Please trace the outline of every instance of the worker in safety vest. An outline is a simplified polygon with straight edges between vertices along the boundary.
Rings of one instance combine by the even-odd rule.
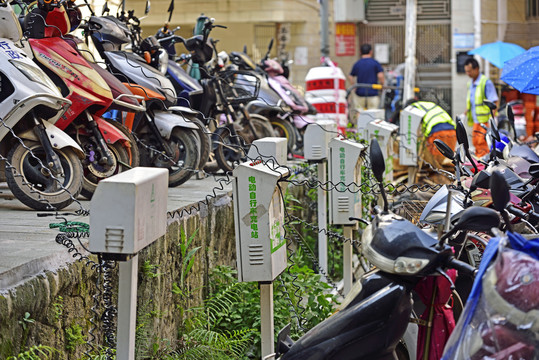
[[[422,124],[421,128],[424,139],[424,146],[427,151],[423,153],[424,160],[430,163],[440,169],[445,158],[438,150],[434,144],[435,139],[441,140],[454,150],[457,142],[456,133],[456,123],[444,109],[435,103],[427,101],[422,101],[410,100],[406,103],[405,108],[410,105],[419,109],[425,112],[422,120]]]
[[[475,155],[480,158],[489,153],[489,149],[485,137],[486,132],[481,125],[488,126],[488,122],[490,118],[490,109],[484,103],[485,99],[495,103],[498,107],[498,97],[493,83],[485,75],[480,73],[479,64],[475,59],[470,58],[465,61],[464,69],[466,73],[471,79],[468,85],[468,91],[466,101],[466,113],[469,126],[473,126],[472,135],[472,143],[475,148]]]

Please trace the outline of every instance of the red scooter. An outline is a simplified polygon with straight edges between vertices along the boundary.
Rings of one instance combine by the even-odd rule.
[[[100,116],[114,103],[121,103],[120,99],[115,99],[108,84],[77,50],[75,41],[64,36],[77,28],[81,20],[80,10],[76,7],[68,7],[69,3],[39,0],[36,7],[26,14],[24,21],[25,31],[37,63],[61,90],[63,96],[73,103],[56,125],[69,134],[79,143],[85,152],[83,189],[80,193],[90,199],[99,180],[113,175],[138,165],[139,159],[131,153],[132,144],[127,136],[128,130],[119,129],[122,125],[109,123]]]

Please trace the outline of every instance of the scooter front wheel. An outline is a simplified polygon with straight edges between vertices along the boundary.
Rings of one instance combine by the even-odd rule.
[[[237,164],[244,160],[246,156],[246,152],[243,146],[239,145],[242,141],[240,135],[232,135],[229,128],[225,127],[221,127],[216,130],[213,135],[214,153],[216,161],[221,169],[226,172],[232,172]]]
[[[271,137],[275,136],[271,124],[267,118],[261,115],[257,114],[250,114],[249,123],[242,122],[243,129],[238,130],[238,135],[242,137],[244,142],[247,144],[251,144],[254,140],[261,139],[267,137]],[[257,136],[255,136],[250,128],[252,126],[255,131]]]
[[[80,160],[72,149],[66,148],[53,150],[59,157],[63,173],[52,176],[49,172],[44,169],[41,164],[46,165],[46,157],[44,148],[39,143],[25,141],[25,146],[19,143],[14,146],[9,153],[7,158],[11,166],[6,166],[6,177],[8,185],[14,196],[24,204],[35,210],[61,210],[73,202],[82,190],[83,168]]]
[[[288,120],[284,120],[277,117],[271,119],[271,124],[276,137],[285,137],[287,140],[287,144],[288,152],[292,153],[297,146],[297,137],[296,130],[293,124]]]
[[[191,178],[195,173],[197,171],[200,159],[199,147],[196,134],[191,129],[175,128],[172,132],[169,143],[175,152],[174,160],[176,163],[169,167],[169,187],[175,187],[181,185]]]
[[[100,160],[98,153],[96,150],[96,145],[91,142],[89,138],[81,138],[82,146],[87,156],[87,165],[84,166],[84,172],[83,187],[81,194],[88,199],[91,199],[97,187],[98,182],[103,179],[120,173],[129,169],[131,161],[129,154],[125,147],[118,141],[113,144],[108,144],[108,150],[109,154],[112,158],[112,166]]]
[[[106,121],[115,127],[126,136],[129,142],[123,141],[122,145],[125,149],[128,155],[129,162],[126,164],[124,164],[130,168],[134,168],[135,167],[140,166],[141,156],[139,148],[136,139],[128,128],[120,122],[106,119]]]

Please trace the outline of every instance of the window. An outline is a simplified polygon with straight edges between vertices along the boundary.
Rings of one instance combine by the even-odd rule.
[[[527,0],[526,3],[526,15],[527,19],[539,19],[539,0]]]

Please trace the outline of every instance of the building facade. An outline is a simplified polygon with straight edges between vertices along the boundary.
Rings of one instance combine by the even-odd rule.
[[[439,103],[454,115],[464,112],[467,77],[461,71],[464,54],[477,45],[499,40],[516,43],[526,48],[539,44],[539,0],[417,0],[417,45],[416,58],[417,66],[416,85],[422,89],[421,96]],[[319,0],[175,0],[170,27],[182,27],[177,33],[184,37],[192,36],[196,19],[202,14],[215,19],[215,23],[227,26],[227,29],[215,29],[212,33],[212,38],[219,39],[218,50],[242,51],[245,47],[249,55],[258,61],[266,52],[270,39],[276,39],[270,56],[282,56],[294,60],[291,70],[291,82],[302,87],[309,68],[320,65],[320,21]],[[329,0],[330,57],[347,73],[359,56],[359,48],[362,43],[371,43],[375,50],[375,57],[379,59],[387,71],[395,70],[404,60],[406,0]],[[144,35],[154,35],[169,17],[170,0],[152,0],[150,13],[142,20]],[[145,1],[127,0],[126,8],[133,9],[139,17],[143,16]],[[494,80],[499,76],[499,70],[484,63],[483,67]],[[480,5],[480,32],[475,25],[474,2]],[[186,51],[181,45],[177,45],[177,52]]]

